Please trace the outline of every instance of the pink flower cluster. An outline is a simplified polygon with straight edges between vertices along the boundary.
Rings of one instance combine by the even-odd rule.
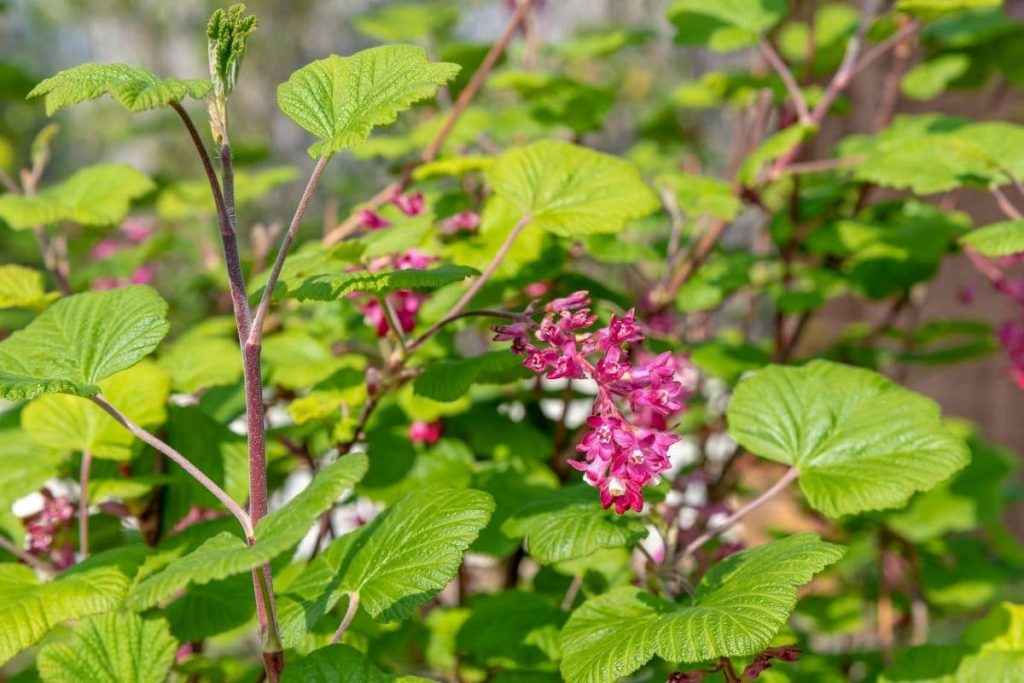
[[[119,233],[105,239],[96,244],[91,251],[91,256],[94,260],[101,261],[112,258],[117,253],[143,242],[151,236],[155,227],[152,222],[143,220],[128,218],[118,228]],[[99,290],[107,290],[134,284],[152,284],[157,271],[155,263],[145,263],[138,266],[128,278],[117,278],[102,276],[95,279],[92,283],[92,289]]]
[[[416,420],[411,423],[409,430],[409,438],[412,443],[422,445],[435,445],[440,439],[443,432],[442,425],[440,421],[429,422],[420,420]]]
[[[683,410],[685,401],[696,389],[697,373],[685,359],[676,359],[669,351],[652,357],[635,353],[636,360],[630,360],[629,349],[645,338],[631,310],[621,317],[613,315],[607,326],[588,332],[598,318],[590,312],[589,293],[582,291],[549,303],[540,325],[526,319],[496,329],[495,341],[512,341],[512,352],[525,355],[524,366],[550,379],[593,380],[597,385],[598,394],[587,422],[589,429],[575,449],[584,455],[582,460],[570,461],[570,465],[584,473],[584,480],[599,490],[603,506],[622,514],[628,509],[640,511],[643,505],[642,487],[657,482],[658,475],[670,467],[668,450],[680,437],[667,431],[667,419]]]
[[[28,551],[38,557],[48,559],[57,570],[71,566],[74,562],[74,553],[70,531],[74,508],[66,496],[55,496],[45,489],[41,492],[45,498],[42,510],[24,520],[27,535]]]
[[[1005,353],[1010,363],[1010,372],[1011,376],[1019,387],[1024,389],[1024,325],[1017,321],[1007,320],[1000,327],[997,333],[997,338]]]

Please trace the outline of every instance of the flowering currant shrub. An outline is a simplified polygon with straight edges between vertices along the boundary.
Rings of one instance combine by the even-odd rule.
[[[1024,28],[995,0],[621,3],[656,10],[648,26],[603,25],[548,43],[565,18],[562,2],[384,3],[352,25],[377,47],[326,56],[298,68],[277,88],[274,129],[291,125],[309,148],[269,150],[270,127],[234,98],[243,75],[251,98],[268,66],[259,47],[288,34],[235,6],[215,11],[206,29],[209,76],[156,74],[136,65],[91,62],[40,75],[0,60],[0,680],[60,682],[451,681],[509,683],[649,681],[985,681],[1024,681],[1024,550],[1008,509],[1020,498],[1018,456],[914,388],[940,386],[947,367],[986,360],[1005,370],[995,390],[1017,392],[1024,374],[1024,287],[1017,271],[1024,251],[1024,128],[1012,122]],[[963,89],[993,97],[983,122],[944,113]],[[459,12],[485,17],[494,43],[466,44]],[[117,150],[102,131],[117,126]]]

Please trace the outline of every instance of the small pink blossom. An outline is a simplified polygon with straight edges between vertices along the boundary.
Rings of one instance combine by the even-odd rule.
[[[437,443],[442,434],[442,426],[440,421],[429,422],[416,420],[411,423],[409,430],[409,438],[413,443],[418,444],[432,445]]]
[[[98,260],[105,260],[110,258],[118,252],[122,250],[122,246],[115,240],[111,239],[105,239],[95,244],[90,252],[91,258]]]
[[[551,286],[549,282],[541,281],[528,284],[524,289],[526,295],[531,298],[538,298],[546,295],[551,291]]]
[[[424,195],[420,192],[406,194],[398,194],[390,200],[400,211],[407,216],[415,216],[421,214],[425,207]]]
[[[127,218],[119,227],[120,231],[128,241],[133,244],[138,244],[149,238],[153,233],[155,229],[155,225],[152,221],[133,218]]]
[[[364,208],[357,213],[360,226],[368,230],[377,230],[389,227],[393,224],[375,212]]]
[[[440,226],[442,234],[449,235],[454,235],[460,232],[471,232],[477,230],[480,224],[480,218],[479,214],[469,211],[464,211],[453,215],[441,221]]]

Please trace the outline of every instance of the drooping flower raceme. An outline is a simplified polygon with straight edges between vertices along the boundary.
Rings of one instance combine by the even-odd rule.
[[[583,457],[568,464],[583,472],[585,482],[598,489],[604,508],[613,507],[620,515],[628,509],[640,511],[643,505],[642,487],[657,482],[658,475],[670,467],[668,450],[680,437],[667,431],[667,419],[684,409],[685,402],[696,389],[697,374],[685,359],[678,359],[668,352],[653,356],[634,353],[635,359],[629,358],[632,347],[645,339],[632,310],[620,317],[613,315],[607,326],[590,330],[598,318],[590,312],[588,292],[577,292],[567,297],[553,300],[545,307],[546,315],[539,324],[527,319],[495,328],[495,340],[512,342],[512,352],[525,355],[523,365],[549,379],[592,380],[597,384],[598,394],[586,424],[589,429],[575,448]]]

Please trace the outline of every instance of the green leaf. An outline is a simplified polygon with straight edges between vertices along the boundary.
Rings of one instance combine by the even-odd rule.
[[[1024,678],[1024,605],[1003,602],[984,618],[968,627],[958,644],[940,646],[928,645],[911,648],[902,654],[893,665],[879,677],[880,683],[973,683],[980,681],[987,683],[1017,683]]]
[[[901,80],[900,87],[903,94],[910,99],[921,100],[929,100],[943,93],[951,83],[964,74],[970,67],[970,59],[967,55],[958,53],[939,56],[917,65],[906,73]]]
[[[478,273],[475,269],[464,266],[446,264],[435,268],[423,270],[411,269],[388,271],[361,271],[320,274],[305,278],[296,288],[289,293],[300,300],[335,301],[352,292],[365,292],[382,295],[399,290],[428,290],[437,289],[463,280]]]
[[[471,661],[485,667],[518,668],[530,668],[560,659],[559,632],[568,616],[552,596],[520,590],[509,590],[498,593],[474,596],[470,603],[471,613],[458,630],[455,645],[459,653],[468,653]]]
[[[131,457],[135,437],[104,410],[90,400],[77,396],[52,394],[37,397],[22,411],[22,427],[38,445],[61,451],[88,452],[96,457],[125,461]],[[146,428],[158,427],[167,419],[165,406],[169,393],[169,380],[165,372],[152,363],[144,362],[99,382],[99,388],[102,395],[130,419]]]
[[[603,548],[630,547],[647,535],[647,529],[639,517],[629,515],[621,516],[602,509],[591,487],[580,485],[567,488],[530,502],[516,512],[500,528],[508,537],[525,538],[529,554],[542,564],[586,557]]]
[[[160,618],[143,618],[129,612],[116,612],[92,617],[77,624],[69,639],[46,646],[39,652],[38,665],[40,675],[45,683],[76,683],[82,681],[93,683],[160,683],[167,679],[179,644],[170,634],[167,622]]]
[[[407,42],[418,42],[441,34],[455,25],[459,18],[459,11],[457,7],[448,4],[430,3],[404,4],[387,5],[367,15],[362,15],[355,18],[354,25],[357,30],[370,37],[386,43]]]
[[[364,655],[350,646],[342,644],[334,644],[316,650],[304,657],[289,662],[281,679],[281,683],[414,683],[421,682],[428,683],[432,680],[409,675],[392,675],[383,673]]]
[[[817,127],[813,125],[794,124],[775,133],[764,140],[743,162],[736,176],[746,185],[751,185],[755,183],[761,170],[764,165],[781,157],[809,138],[817,131]]]
[[[518,217],[529,215],[531,224],[553,233],[569,237],[597,233],[617,233],[624,229],[627,222],[647,216],[660,207],[656,194],[643,181],[635,165],[620,158],[558,140],[543,140],[505,151],[486,175],[498,198],[509,204]]]
[[[674,193],[679,208],[692,219],[705,213],[723,220],[732,220],[737,214],[742,206],[741,202],[727,182],[704,176],[681,173],[671,173],[658,178],[658,184],[665,187]]]
[[[493,510],[493,500],[488,494],[470,489],[456,490],[431,487],[410,493],[388,508],[370,524],[335,541],[301,573],[278,600],[283,642],[291,648],[347,593],[359,593],[361,607],[379,621],[393,621],[405,618],[417,607],[427,602],[449,583],[461,563],[462,555],[486,524]]]
[[[973,250],[984,256],[993,257],[1001,257],[1024,252],[1024,220],[995,223],[976,229],[959,239],[960,244]]]
[[[64,572],[51,581],[40,583],[33,571],[24,565],[0,564],[0,666],[10,660],[15,654],[39,641],[48,631],[60,622],[109,611],[119,606],[127,593],[142,556],[140,548],[128,547],[96,555]]]
[[[216,210],[208,180],[204,177],[174,182],[168,185],[160,192],[155,206],[160,217],[177,220],[194,218],[197,213],[202,212],[214,214]],[[274,189],[292,182],[298,177],[298,170],[292,166],[277,166],[264,169],[254,170],[239,169],[234,172],[236,208],[249,205],[262,198]]]
[[[22,430],[17,427],[19,415],[13,411],[0,415],[0,491],[0,530],[7,532],[17,543],[24,537],[24,523],[12,513],[5,519],[7,511],[11,510],[14,503],[30,492],[41,489],[48,479],[59,477],[61,466],[65,459],[64,453],[41,448]]]
[[[27,400],[48,392],[66,393],[82,396],[93,396],[99,392],[98,382],[137,363],[154,349],[167,332],[169,325],[165,317],[167,304],[151,287],[139,285],[101,292],[89,292],[64,298],[47,309],[27,326],[0,343],[0,397],[9,400]]]
[[[122,64],[103,64],[87,63],[65,70],[41,82],[28,94],[28,98],[43,96],[48,117],[67,106],[98,98],[105,94],[109,94],[131,113],[161,106],[165,106],[189,96],[195,99],[203,99],[210,91],[211,83],[204,79],[194,79],[182,81],[175,79],[161,80],[144,68]]]
[[[180,392],[194,393],[204,388],[234,384],[242,378],[243,369],[233,321],[226,318],[206,320],[190,330],[174,341],[160,356],[158,363],[170,376],[173,389]]]
[[[36,310],[42,310],[59,297],[59,293],[45,291],[43,276],[39,271],[12,264],[0,266],[0,309],[13,308],[26,308]]]
[[[770,366],[740,383],[728,407],[729,433],[745,448],[758,456],[797,467],[801,488],[811,506],[831,517],[903,505],[915,491],[928,490],[966,465],[970,459],[966,445],[943,425],[939,408],[932,400],[900,387],[877,373],[825,361],[814,361],[802,367]]]
[[[211,78],[215,97],[225,97],[230,95],[236,83],[244,55],[249,35],[257,29],[258,23],[256,16],[245,16],[245,4],[235,4],[227,10],[217,9],[212,15],[207,26],[208,53]]]
[[[255,527],[255,542],[250,546],[245,541],[229,532],[222,532],[206,541],[193,552],[177,560],[161,571],[146,577],[133,588],[128,602],[134,609],[143,610],[169,599],[179,590],[190,584],[204,584],[250,570],[267,562],[290,549],[303,538],[318,515],[330,507],[363,476],[367,467],[366,455],[352,454],[344,457],[325,467],[306,488],[284,506],[265,517]]]
[[[719,52],[726,52],[753,46],[771,29],[785,17],[789,8],[786,0],[723,0],[712,2],[701,0],[676,0],[668,10],[669,19],[677,28],[675,42],[684,45],[702,45]]]
[[[504,383],[526,376],[522,371],[521,360],[506,350],[496,350],[467,358],[443,360],[433,364],[415,379],[413,387],[416,394],[436,401],[447,402],[455,401],[469,392],[473,384],[491,381],[495,383]]]
[[[71,221],[86,225],[109,225],[121,221],[128,213],[131,201],[151,191],[155,186],[147,176],[134,168],[121,164],[100,164],[81,169],[63,182],[48,187],[35,196],[13,195],[0,195],[0,218],[15,230],[24,230],[65,221]]]
[[[303,128],[321,139],[308,149],[311,157],[328,156],[365,141],[375,126],[394,123],[398,113],[409,108],[413,103],[433,96],[438,87],[455,76],[460,67],[450,63],[428,61],[425,51],[418,47],[403,45],[389,45],[364,50],[348,57],[335,55],[313,62],[293,73],[288,81],[278,86],[277,99],[281,111]]]
[[[895,6],[897,10],[930,18],[934,18],[948,14],[977,9],[996,8],[1002,6],[1002,0],[898,0]]]
[[[825,543],[813,534],[800,534],[732,555],[711,568],[697,587],[691,604],[674,604],[634,587],[622,587],[587,601],[573,613],[562,631],[562,675],[568,683],[611,683],[638,670],[656,655],[669,662],[688,664],[726,657],[753,655],[767,646],[786,622],[797,601],[797,589],[810,581],[813,575],[838,560],[845,553],[843,547]]]

